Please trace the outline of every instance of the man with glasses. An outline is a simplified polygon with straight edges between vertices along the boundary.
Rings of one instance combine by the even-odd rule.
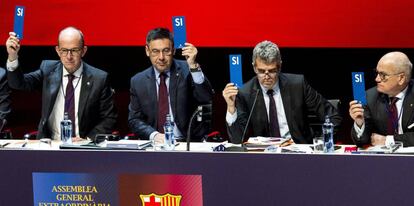
[[[391,146],[396,141],[402,141],[404,146],[414,146],[414,109],[413,105],[414,99],[414,94],[412,90],[413,82],[411,79],[412,69],[412,64],[407,56],[401,52],[391,52],[384,55],[377,64],[375,81],[378,85],[366,91],[367,101],[367,105],[362,105],[355,100],[350,102],[350,106],[349,113],[354,122],[351,134],[353,139],[357,145],[361,146],[366,144]]]
[[[129,114],[129,126],[132,132],[140,139],[151,139],[158,143],[164,142],[164,132],[163,128],[166,118],[166,114],[170,114],[175,124],[174,133],[177,138],[184,138],[189,125],[190,118],[197,105],[211,103],[213,92],[211,85],[202,71],[200,65],[196,62],[197,48],[193,45],[185,42],[185,46],[182,50],[182,54],[186,59],[186,61],[174,59],[173,56],[175,52],[173,37],[169,30],[164,28],[157,28],[148,32],[145,45],[146,54],[153,65],[143,71],[138,73],[131,78]],[[192,129],[191,139],[196,140],[202,138],[204,131],[200,128]]]
[[[277,137],[292,138],[295,143],[312,143],[312,136],[307,118],[308,113],[312,111],[318,116],[321,122],[327,114],[336,126],[340,124],[341,118],[334,107],[307,83],[302,75],[281,73],[281,69],[282,63],[280,51],[276,44],[269,41],[263,41],[256,45],[253,51],[252,63],[256,76],[246,83],[240,89],[232,83],[227,84],[223,92],[223,96],[227,104],[227,111],[226,120],[228,127],[228,132],[230,140],[234,143],[240,143],[247,140],[251,136]],[[251,132],[247,135],[243,134],[247,126]],[[248,126],[246,124],[251,112],[251,118]]]
[[[73,27],[68,27],[59,32],[58,43],[55,49],[61,61],[44,60],[41,64],[38,70],[25,74],[19,66],[18,55],[20,48],[20,42],[15,33],[10,31],[6,44],[8,54],[7,67],[7,76],[10,86],[15,89],[30,91],[38,89],[42,89],[42,110],[40,123],[38,127],[38,133],[37,138],[50,138],[60,140],[60,123],[64,117],[64,113],[67,113],[73,125],[72,135],[75,137],[75,141],[81,138],[95,138],[95,134],[106,133],[111,133],[115,126],[117,115],[114,105],[113,98],[113,92],[109,85],[107,73],[99,69],[93,67],[82,61],[82,57],[86,54],[87,48],[84,43],[84,38],[81,31]]]

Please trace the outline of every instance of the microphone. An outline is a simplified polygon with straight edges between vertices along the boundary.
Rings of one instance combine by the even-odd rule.
[[[254,111],[258,96],[258,95],[260,91],[260,90],[259,88],[256,92],[255,98],[251,109],[249,115],[245,126],[243,132],[242,136],[241,143],[243,143],[244,138],[247,131],[248,126],[253,112]]]
[[[6,124],[7,124],[7,120],[5,119],[3,119],[0,126],[0,132],[3,132],[3,129]]]
[[[203,105],[199,105],[193,113],[190,119],[189,125],[187,131],[186,144],[187,142],[187,151],[190,151],[190,145],[191,129],[192,123],[195,117],[197,116],[197,121],[201,122],[202,120]]]
[[[243,142],[245,135],[247,131],[248,126],[253,112],[254,111],[258,96],[258,95],[261,90],[259,89],[257,89],[253,103],[252,108],[251,107],[250,111],[245,127],[244,127],[241,139],[241,144],[243,144]],[[225,151],[247,151],[247,149],[242,145],[241,147],[237,147],[233,146],[226,148]]]

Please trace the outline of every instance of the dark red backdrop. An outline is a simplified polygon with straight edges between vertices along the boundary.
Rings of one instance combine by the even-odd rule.
[[[186,16],[188,41],[203,47],[250,47],[264,39],[269,39],[284,47],[332,47],[355,48],[365,47],[384,48],[414,48],[414,27],[411,26],[414,21],[414,0],[337,0],[257,0],[253,1],[219,0],[200,1],[192,0],[127,0],[121,1],[105,0],[0,0],[0,39],[7,39],[7,32],[13,29],[14,5],[26,5],[26,12],[23,45],[51,45],[55,44],[58,31],[64,27],[70,25],[76,26],[83,30],[89,45],[128,45],[139,46],[144,44],[146,32],[150,29],[158,26],[171,27],[171,17],[181,15]]]

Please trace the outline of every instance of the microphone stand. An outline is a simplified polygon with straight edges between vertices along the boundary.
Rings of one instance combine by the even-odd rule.
[[[254,100],[252,106],[252,107],[249,114],[245,127],[244,127],[241,139],[241,145],[243,146],[239,147],[235,146],[228,147],[224,150],[227,151],[243,152],[247,151],[247,148],[243,145],[243,141],[248,127],[250,122],[251,117],[255,108],[255,107],[259,93],[262,90],[258,89],[257,89]]]
[[[187,131],[186,144],[187,142],[187,150],[185,151],[190,151],[190,145],[191,129],[192,123],[195,117],[199,115],[200,117],[202,114],[203,106],[198,106],[196,110],[193,113],[190,119],[189,125]],[[198,121],[201,121],[201,117],[200,120]]]

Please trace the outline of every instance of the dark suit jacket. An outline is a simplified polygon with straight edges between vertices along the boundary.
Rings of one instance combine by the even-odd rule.
[[[170,101],[175,123],[182,134],[186,137],[186,134],[190,118],[197,105],[211,103],[213,92],[212,88],[207,78],[205,76],[202,84],[195,84],[190,73],[187,62],[174,59],[170,70],[169,91]],[[132,132],[136,134],[141,139],[148,139],[151,133],[156,131],[158,108],[156,81],[155,73],[152,66],[130,78],[131,79],[129,114],[129,126]],[[192,140],[196,140],[200,138],[204,135],[205,131],[202,131],[201,125],[194,125],[191,136]]]
[[[355,143],[359,146],[371,143],[371,133],[377,133],[383,135],[387,135],[387,125],[388,117],[387,108],[388,102],[388,95],[381,93],[377,92],[377,87],[374,87],[366,91],[367,99],[367,104],[364,108],[365,124],[365,128],[362,136],[358,138],[353,126],[352,127],[351,135]],[[402,109],[402,124],[403,134],[395,135],[394,136],[395,141],[402,141],[404,146],[414,146],[414,127],[408,130],[408,126],[414,123],[414,98],[413,85],[414,83],[412,79],[408,86],[407,92],[403,102]]]
[[[94,138],[96,134],[103,133],[111,133],[116,123],[117,113],[114,106],[113,97],[113,93],[110,88],[106,72],[93,67],[83,62],[83,70],[79,102],[78,112],[79,132],[81,137],[87,137]],[[41,119],[38,128],[38,138],[51,138],[50,130],[48,126],[48,120],[54,106],[56,98],[62,83],[62,76],[63,64],[59,61],[46,60],[41,62],[40,69],[27,74],[23,74],[22,69],[18,68],[12,72],[7,72],[9,84],[12,88],[21,90],[30,91],[37,89],[42,88],[42,108]]]
[[[279,78],[279,85],[284,108],[291,136],[295,143],[312,143],[312,135],[307,117],[309,112],[313,112],[318,116],[321,121],[324,119],[325,115],[329,115],[334,125],[338,126],[342,119],[335,108],[306,82],[303,75],[290,74],[280,73]],[[234,143],[240,143],[245,126],[246,126],[250,110],[251,111],[256,94],[258,91],[258,98],[249,123],[249,133],[243,138],[246,142],[249,136],[269,136],[268,117],[262,91],[256,76],[243,85],[236,97],[237,119],[232,125],[228,127],[229,138]]]
[[[6,75],[6,71],[5,69],[0,67],[0,120],[7,119],[7,117],[11,111],[11,105],[10,107],[11,102],[10,97],[10,92],[8,84]]]

